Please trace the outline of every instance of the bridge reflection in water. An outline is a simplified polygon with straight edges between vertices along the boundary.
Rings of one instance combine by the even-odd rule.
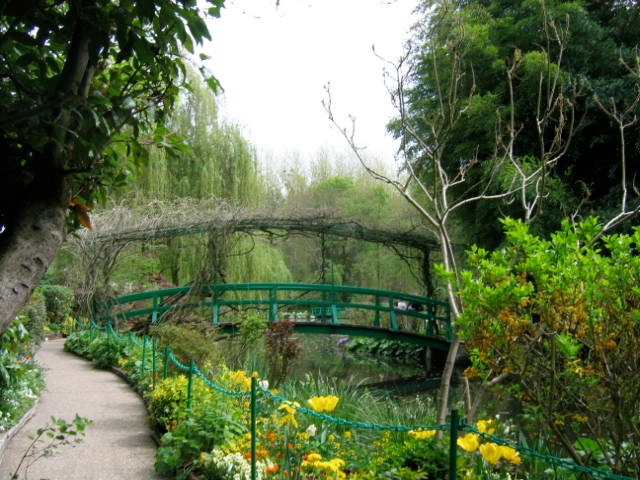
[[[118,297],[109,309],[109,315],[116,320],[125,320],[144,315],[155,322],[169,312],[187,309],[209,312],[212,323],[226,333],[235,333],[239,325],[237,311],[252,308],[264,309],[270,323],[289,318],[294,324],[294,329],[302,333],[321,334],[335,334],[379,338],[419,345],[446,352],[453,337],[449,306],[447,302],[411,294],[359,287],[339,285],[279,283],[243,283],[239,284],[212,284],[199,287],[180,287],[137,293]]]

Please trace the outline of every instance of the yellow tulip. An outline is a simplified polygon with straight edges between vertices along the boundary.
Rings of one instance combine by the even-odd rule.
[[[415,439],[426,439],[430,438],[436,434],[436,430],[412,430],[408,432],[408,435]]]
[[[339,398],[330,394],[329,396],[315,396],[309,399],[308,402],[311,408],[315,411],[319,413],[326,412],[330,412],[334,410],[339,402]]]
[[[517,465],[521,464],[521,457],[519,456],[519,452],[515,449],[511,447],[507,446],[501,446],[500,449],[501,456],[511,463]]]
[[[479,443],[479,435],[474,433],[467,433],[465,436],[457,438],[457,445],[466,451],[472,452],[478,449]]]
[[[280,422],[281,424],[285,424],[289,423],[296,428],[298,427],[298,423],[295,417],[295,413],[299,404],[296,402],[290,403],[292,402],[283,402],[278,408],[278,410],[284,410],[285,414],[281,417]]]
[[[480,445],[479,450],[484,459],[492,465],[498,462],[502,456],[501,448],[497,444],[489,442],[484,444]]]
[[[479,432],[491,434],[495,433],[495,428],[493,420],[479,420],[476,425]]]

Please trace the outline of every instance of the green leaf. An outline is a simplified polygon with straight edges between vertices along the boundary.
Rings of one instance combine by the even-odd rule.
[[[582,346],[578,341],[567,333],[563,332],[555,336],[556,344],[559,348],[562,354],[566,357],[570,359],[576,358],[580,351]]]
[[[203,39],[211,40],[211,36],[205,21],[197,14],[197,11],[187,10],[184,15],[186,21],[191,34],[195,40],[198,44],[202,43]]]
[[[224,91],[221,84],[217,78],[215,76],[211,75],[212,76],[207,76],[205,79],[207,85],[212,92],[217,93]]]

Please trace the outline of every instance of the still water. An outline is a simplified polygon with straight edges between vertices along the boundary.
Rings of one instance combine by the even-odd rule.
[[[431,388],[439,379],[439,372],[431,372],[427,375],[423,366],[417,361],[413,363],[396,362],[390,359],[363,354],[350,352],[347,347],[348,342],[346,337],[335,335],[300,335],[302,352],[290,374],[291,377],[302,379],[306,375],[319,375],[335,379],[343,384],[383,390],[389,393],[413,393]]]

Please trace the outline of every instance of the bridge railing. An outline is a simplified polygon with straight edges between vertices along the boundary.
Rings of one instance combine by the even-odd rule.
[[[194,308],[207,309],[214,324],[222,324],[224,315],[234,309],[253,307],[263,307],[267,309],[269,321],[276,321],[290,314],[303,312],[306,316],[305,320],[312,321],[329,322],[335,325],[362,323],[354,317],[371,314],[365,321],[369,326],[387,328],[392,331],[405,331],[443,336],[451,341],[453,335],[448,302],[426,297],[392,291],[340,285],[277,283],[242,283],[238,284],[215,284],[205,285],[196,290],[192,287],[180,287],[137,293],[116,298],[115,305],[130,306],[128,310],[112,312],[114,318],[125,319],[143,315],[150,316],[154,321],[166,312],[177,309]],[[352,317],[345,321],[343,316]],[[174,301],[182,296],[184,300]],[[320,311],[321,315],[311,315]]]

